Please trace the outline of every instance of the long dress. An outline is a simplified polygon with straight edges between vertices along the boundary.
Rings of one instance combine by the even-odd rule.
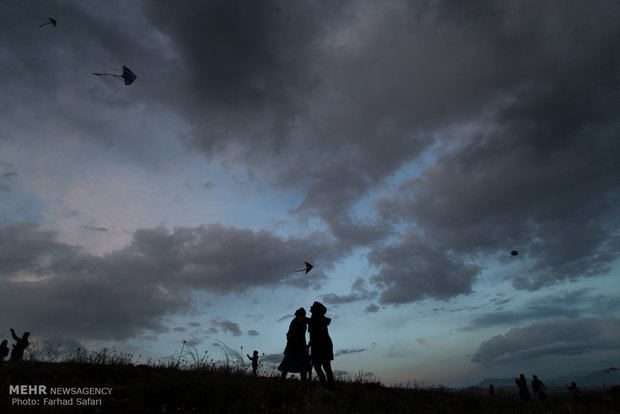
[[[287,344],[284,353],[284,357],[281,363],[278,367],[278,370],[293,373],[302,373],[308,371],[308,355],[306,347],[306,340],[305,336],[306,330],[306,322],[305,318],[302,319],[296,318],[291,322],[287,336]]]

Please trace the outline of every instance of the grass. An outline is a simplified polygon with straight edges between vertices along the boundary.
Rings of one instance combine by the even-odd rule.
[[[142,364],[132,363],[133,356],[105,349],[99,352],[91,353],[81,350],[67,358],[42,361],[33,358],[19,363],[4,363],[0,368],[0,412],[7,413],[53,412],[82,413],[292,413],[533,413],[620,413],[620,387],[604,392],[585,394],[587,401],[575,402],[567,396],[556,396],[543,403],[539,401],[523,402],[515,395],[499,395],[493,398],[465,391],[452,391],[441,387],[427,388],[412,386],[387,387],[375,380],[365,378],[361,373],[352,379],[337,379],[334,391],[325,391],[316,380],[304,385],[294,378],[282,383],[276,374],[255,377],[240,364],[215,363],[206,353],[200,357],[197,351],[183,351],[163,361],[146,361]],[[101,396],[101,406],[92,407],[18,406],[11,400],[17,395],[9,395],[9,385],[45,385],[49,388],[112,387],[112,395]],[[17,397],[34,399],[42,403],[43,395]]]

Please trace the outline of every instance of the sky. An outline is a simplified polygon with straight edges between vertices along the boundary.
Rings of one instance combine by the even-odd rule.
[[[327,308],[335,355],[332,365],[338,374],[371,375],[387,384],[467,384],[488,377],[580,375],[620,364],[620,284],[620,139],[620,3],[613,1],[482,1],[466,5],[457,1],[130,1],[5,0],[0,5],[0,337],[9,339],[9,328],[31,332],[33,339],[70,353],[78,347],[96,351],[107,347],[145,359],[171,358],[183,349],[224,359],[222,344],[246,354],[258,349],[265,369],[281,361],[286,331],[296,309],[320,300]],[[94,77],[93,72],[117,73],[124,64],[137,74],[130,86],[110,76]],[[296,272],[306,260],[315,265],[311,273]],[[40,27],[51,16],[58,24]]]

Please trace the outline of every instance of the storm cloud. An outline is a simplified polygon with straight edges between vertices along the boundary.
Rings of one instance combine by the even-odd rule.
[[[479,270],[478,266],[464,262],[459,257],[430,246],[416,234],[411,234],[403,238],[401,243],[372,251],[369,255],[369,262],[381,267],[380,272],[371,279],[381,288],[380,302],[394,304],[411,302],[429,297],[440,299],[446,299],[463,294],[470,293],[474,277]]]
[[[575,329],[613,327],[618,309],[611,295],[576,293],[553,298],[553,303],[530,301],[550,288],[581,289],[585,280],[605,281],[616,272],[620,251],[620,171],[617,160],[620,149],[620,57],[618,50],[620,5],[616,2],[484,1],[466,5],[453,0],[325,1],[244,0],[107,2],[104,10],[88,3],[53,0],[42,3],[2,1],[0,37],[0,153],[0,318],[5,327],[16,323],[47,337],[74,337],[80,340],[125,340],[149,331],[153,339],[192,318],[211,312],[200,331],[260,342],[271,330],[268,324],[303,301],[321,300],[342,312],[359,305],[372,325],[402,309],[428,303],[431,308],[467,310],[469,319],[456,322],[473,336],[475,330],[531,324],[484,342],[474,359],[484,366],[538,354],[536,349],[515,350],[510,347],[547,323],[550,332],[538,349],[562,348],[555,340]],[[487,314],[474,293],[498,294],[493,287],[507,280],[518,294],[489,304],[503,307]],[[118,70],[124,64],[139,76],[130,87],[111,77],[95,77],[91,73]],[[239,322],[248,312],[265,316],[248,327]],[[309,275],[294,272],[306,259],[317,265]],[[390,355],[409,355],[415,344],[387,351]],[[587,342],[569,340],[566,345],[587,352]],[[264,304],[265,290],[279,290],[272,303]],[[58,20],[58,26],[38,27],[49,15]],[[608,340],[592,331],[592,342]],[[339,271],[357,277],[352,285]],[[220,304],[217,295],[236,298]],[[198,304],[197,295],[213,295]]]
[[[574,355],[583,355],[596,350],[609,350],[616,349],[620,344],[620,337],[618,333],[620,326],[620,319],[613,317],[572,319],[562,318],[550,318],[535,322],[528,326],[521,328],[513,328],[503,335],[497,335],[483,342],[471,360],[485,366],[489,366],[539,360],[551,357],[562,357]]]
[[[380,269],[375,278],[383,303],[406,303],[426,297],[446,298],[469,293],[478,271],[476,255],[493,256],[516,247],[534,262],[528,276],[514,276],[515,288],[534,290],[565,280],[607,273],[618,254],[620,241],[613,231],[620,223],[617,205],[620,178],[614,154],[619,153],[617,111],[618,103],[617,4],[606,2],[597,5],[523,2],[515,5],[494,2],[465,8],[451,1],[427,2],[392,1],[377,6],[363,2],[241,2],[211,1],[181,5],[162,2],[135,3],[131,9],[143,19],[130,22],[95,15],[88,7],[57,5],[63,20],[47,39],[37,39],[20,25],[8,44],[6,71],[24,73],[18,62],[29,61],[47,95],[33,99],[55,142],[66,124],[78,131],[75,137],[122,148],[121,153],[152,168],[163,168],[170,161],[146,149],[155,129],[139,127],[155,114],[184,127],[172,134],[192,152],[232,169],[241,168],[276,189],[299,191],[303,199],[290,211],[300,219],[319,217],[336,240],[337,254],[345,255],[357,246],[371,246],[370,261]],[[113,57],[141,73],[130,98],[87,76],[101,63]],[[7,88],[7,113],[19,120],[26,78]],[[65,74],[57,54],[65,50],[81,57],[76,82],[59,82]],[[431,149],[434,155],[416,177],[399,177],[394,188],[383,191],[402,166],[425,160]],[[109,111],[86,115],[78,107],[95,104],[95,99],[115,103]],[[354,207],[367,197],[376,208],[372,215],[359,216]],[[136,122],[121,128],[109,120],[128,112]],[[238,277],[215,279],[210,285],[237,283]],[[83,33],[69,38],[64,28]],[[402,257],[415,248],[415,260]],[[48,47],[55,35],[55,48]]]
[[[55,232],[45,231],[35,224],[26,223],[0,229],[0,282],[2,286],[0,300],[6,308],[17,310],[18,320],[11,320],[11,315],[3,313],[4,324],[18,322],[43,335],[74,335],[91,339],[123,339],[135,336],[145,330],[162,332],[166,330],[161,318],[168,314],[187,313],[192,309],[191,292],[195,289],[218,293],[242,292],[260,286],[275,286],[281,284],[308,286],[311,282],[289,270],[302,253],[313,252],[317,254],[327,247],[299,239],[284,240],[266,231],[254,232],[247,229],[228,228],[220,225],[203,226],[198,228],[180,228],[170,231],[160,228],[139,230],[134,234],[133,241],[128,247],[103,256],[93,256],[76,247],[55,241]],[[227,320],[213,320],[211,326],[236,335],[242,334],[239,325]],[[54,328],[49,327],[48,320],[55,320]],[[312,283],[320,281],[318,276]]]
[[[469,331],[492,326],[512,325],[540,320],[541,318],[560,317],[572,319],[584,318],[591,315],[614,314],[620,307],[614,295],[593,295],[587,288],[563,294],[553,294],[534,300],[527,301],[515,310],[506,310],[496,309],[492,312],[481,314],[473,318],[470,324],[462,329]]]

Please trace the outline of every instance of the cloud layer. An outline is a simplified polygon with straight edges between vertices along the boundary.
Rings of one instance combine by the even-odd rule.
[[[611,273],[620,253],[620,171],[618,167],[620,90],[618,45],[620,7],[616,2],[578,3],[525,1],[514,4],[490,1],[468,6],[455,1],[313,2],[219,0],[206,2],[108,2],[105,12],[86,3],[47,2],[44,8],[3,3],[1,62],[0,193],[8,202],[0,211],[0,302],[5,309],[19,309],[20,323],[42,332],[97,339],[130,337],[143,330],[165,331],[162,317],[192,310],[191,291],[221,294],[247,292],[262,286],[319,287],[335,264],[363,248],[370,268],[345,294],[319,292],[327,304],[363,302],[367,312],[428,299],[447,300],[471,293],[489,263],[522,263],[521,271],[506,275],[517,289],[533,291],[556,284]],[[276,207],[292,230],[278,234],[259,223],[252,227],[225,224],[248,217],[216,218],[183,227],[176,224],[185,210],[161,218],[170,228],[137,225],[120,209],[102,224],[97,216],[77,229],[60,226],[63,234],[88,233],[92,239],[113,231],[125,234],[129,244],[99,257],[87,252],[79,242],[64,243],[42,223],[61,223],[59,215],[102,214],[96,179],[111,171],[127,171],[153,183],[175,174],[196,160],[248,188],[248,195],[231,195],[232,204],[246,203],[263,215],[275,193],[289,204]],[[96,78],[90,73],[125,64],[139,75],[130,88],[111,78]],[[227,196],[224,181],[200,174],[193,187]],[[319,259],[312,281],[290,272],[307,256]],[[481,364],[502,360],[492,349],[506,346],[498,339],[478,352]],[[213,328],[235,335],[246,331],[227,319],[214,319]],[[129,176],[117,200],[108,200],[114,206],[140,191]],[[59,26],[38,28],[42,13],[58,17]],[[80,190],[64,188],[67,175],[77,176]],[[490,326],[489,317],[472,321],[472,326]],[[57,332],[51,332],[46,317],[58,321]],[[86,200],[78,212],[76,199]],[[516,248],[520,256],[507,257]]]
[[[296,239],[284,240],[266,231],[254,232],[247,229],[228,228],[216,224],[191,229],[182,227],[170,232],[161,228],[139,230],[134,236],[130,246],[103,256],[93,256],[76,247],[57,242],[53,232],[43,231],[35,224],[22,224],[0,229],[0,282],[2,286],[0,300],[5,308],[14,310],[20,323],[43,335],[74,335],[89,339],[124,339],[137,336],[147,330],[161,332],[167,329],[161,321],[165,315],[189,312],[193,306],[190,293],[199,290],[220,293],[242,292],[257,287],[287,285],[307,288],[312,283],[320,283],[321,277],[318,272],[313,279],[304,278],[290,270],[303,254],[309,252],[320,255],[327,246]],[[212,327],[237,335],[241,334],[240,328],[236,323],[226,320],[215,320]],[[10,314],[3,313],[4,324],[11,325]]]
[[[526,361],[532,363],[548,358],[575,355],[583,355],[598,350],[609,350],[616,349],[620,344],[620,335],[618,335],[620,319],[612,317],[605,317],[601,318],[585,318],[581,319],[551,318],[536,322],[522,328],[513,328],[504,335],[497,335],[483,342],[476,353],[472,356],[471,360],[485,366],[518,363]]]

